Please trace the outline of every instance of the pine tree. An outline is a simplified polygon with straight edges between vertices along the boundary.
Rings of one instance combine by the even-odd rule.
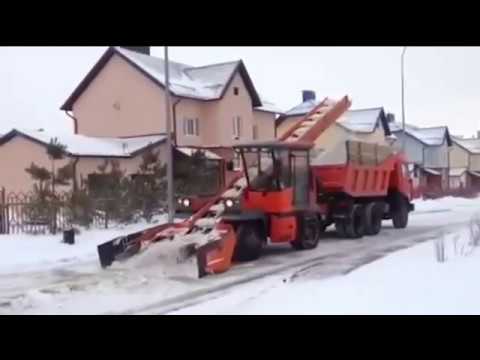
[[[164,207],[166,198],[166,165],[162,165],[159,159],[159,152],[154,152],[148,149],[142,156],[142,163],[140,164],[138,173],[132,176],[129,188],[129,192],[127,200],[128,208],[133,212],[139,212],[147,221],[151,221],[155,211]]]
[[[47,153],[51,161],[51,169],[52,179],[51,183],[52,187],[52,192],[55,193],[56,176],[55,175],[55,162],[56,160],[60,160],[64,158],[65,152],[67,147],[59,142],[57,138],[55,137],[56,138],[52,138],[47,146]]]

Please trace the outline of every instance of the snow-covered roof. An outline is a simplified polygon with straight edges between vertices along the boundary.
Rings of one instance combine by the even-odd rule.
[[[4,143],[15,136],[19,135],[44,144],[48,144],[52,138],[57,138],[59,143],[67,146],[66,151],[69,155],[78,156],[119,157],[130,157],[135,155],[149,146],[163,142],[167,137],[164,135],[155,135],[125,138],[93,137],[78,134],[66,133],[54,133],[36,130],[20,130],[14,129],[3,136],[0,140],[0,144]]]
[[[353,132],[364,133],[370,133],[374,131],[378,125],[381,119],[381,115],[383,110],[382,108],[371,108],[373,109],[368,109],[350,110],[346,112],[345,116],[338,120],[338,122],[340,125]]]
[[[187,147],[176,147],[176,151],[177,150],[185,155],[191,157],[195,152],[200,151],[205,155],[207,159],[218,160],[222,159],[221,157],[211,151],[210,151],[206,149],[202,149]]]
[[[253,109],[256,110],[263,111],[278,114],[282,114],[285,112],[282,110],[276,105],[272,102],[261,97],[262,106],[256,107]]]
[[[430,168],[423,168],[424,171],[433,175],[437,175],[438,176],[442,174],[438,171]]]
[[[420,128],[409,124],[405,124],[405,132],[409,135],[417,139],[423,143],[430,146],[435,146],[442,145],[446,138],[448,143],[450,146],[450,137],[446,126],[433,127],[425,128]],[[401,124],[392,121],[389,125],[392,132],[399,132],[403,131]]]
[[[463,175],[467,170],[467,168],[451,168],[449,171],[449,176],[454,177],[459,177]]]
[[[311,99],[313,100],[308,100],[297,105],[284,113],[286,117],[293,116],[305,115],[306,114],[310,111],[316,106],[320,104],[321,100]]]
[[[476,171],[470,171],[472,170],[468,171],[470,174],[476,177],[480,177],[480,172]]]
[[[224,87],[227,83],[231,75],[238,65],[240,61],[235,61],[227,63],[212,65],[204,67],[196,68],[187,65],[169,61],[170,67],[169,79],[171,92],[180,96],[192,97],[207,100],[219,98]],[[165,78],[164,69],[165,63],[163,59],[118,47],[117,46],[116,50],[147,72],[161,83],[165,85]]]
[[[344,116],[338,119],[337,123],[350,131],[360,133],[370,133],[374,131],[381,120],[388,136],[390,133],[389,124],[383,117],[383,108],[379,107],[378,108],[360,109],[347,111]],[[319,104],[320,104],[322,100],[308,100],[296,106],[285,113],[284,118],[292,116],[300,116],[306,114]]]
[[[242,61],[238,60],[224,63],[214,64],[206,66],[196,67],[176,62],[169,61],[169,89],[175,96],[191,98],[201,100],[211,100],[220,99],[236,71],[239,70],[245,82],[247,89],[252,97],[252,102],[254,106],[262,106],[261,101],[257,93]],[[110,47],[107,51],[97,63],[91,71],[70,96],[62,107],[61,110],[71,110],[72,106],[75,101],[113,54],[118,54],[127,60],[161,86],[165,86],[165,73],[164,75],[165,64],[164,60],[160,58],[119,47]]]
[[[480,139],[472,138],[474,139],[468,139],[452,138],[452,140],[460,146],[462,147],[469,152],[473,154],[480,154]]]

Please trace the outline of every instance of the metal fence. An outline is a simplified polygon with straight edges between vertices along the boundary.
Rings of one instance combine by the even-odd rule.
[[[32,211],[35,200],[34,194],[30,192],[26,193],[20,192],[6,192],[3,187],[0,191],[0,234],[17,234],[21,233],[32,234],[58,233],[71,227],[71,219],[67,206],[59,206],[55,207],[50,211],[43,211],[39,214]],[[93,220],[92,226],[105,228],[108,227],[108,216],[103,211],[96,211]],[[60,204],[67,203],[69,193],[57,193],[57,198]]]

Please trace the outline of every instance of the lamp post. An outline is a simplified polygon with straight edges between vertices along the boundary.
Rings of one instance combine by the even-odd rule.
[[[174,215],[173,185],[173,163],[172,144],[171,121],[171,113],[170,98],[169,83],[168,48],[166,45],[164,48],[164,63],[165,67],[164,71],[165,75],[165,96],[166,118],[166,130],[167,138],[166,142],[167,150],[166,154],[167,162],[167,198],[168,220],[169,223],[173,223]]]
[[[403,47],[402,53],[401,56],[401,90],[402,110],[402,129],[403,135],[402,150],[405,151],[405,111],[404,90],[404,57],[407,47]]]

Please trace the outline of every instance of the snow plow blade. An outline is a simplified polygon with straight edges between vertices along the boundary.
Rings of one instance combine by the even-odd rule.
[[[115,260],[119,260],[123,256],[127,257],[131,256],[139,251],[140,247],[140,243],[127,239],[130,237],[135,238],[135,235],[140,236],[140,234],[136,233],[138,234],[133,234],[123,237],[116,238],[112,240],[97,246],[97,249],[101,266],[103,268],[110,266]]]
[[[147,246],[151,242],[170,237],[172,237],[178,232],[185,232],[189,229],[181,230],[182,226],[179,224],[169,224],[167,223],[150,228],[142,231],[129,234],[125,236],[118,237],[97,246],[97,250],[101,267],[105,268],[111,265],[115,261],[126,259],[138,253],[143,247]]]

